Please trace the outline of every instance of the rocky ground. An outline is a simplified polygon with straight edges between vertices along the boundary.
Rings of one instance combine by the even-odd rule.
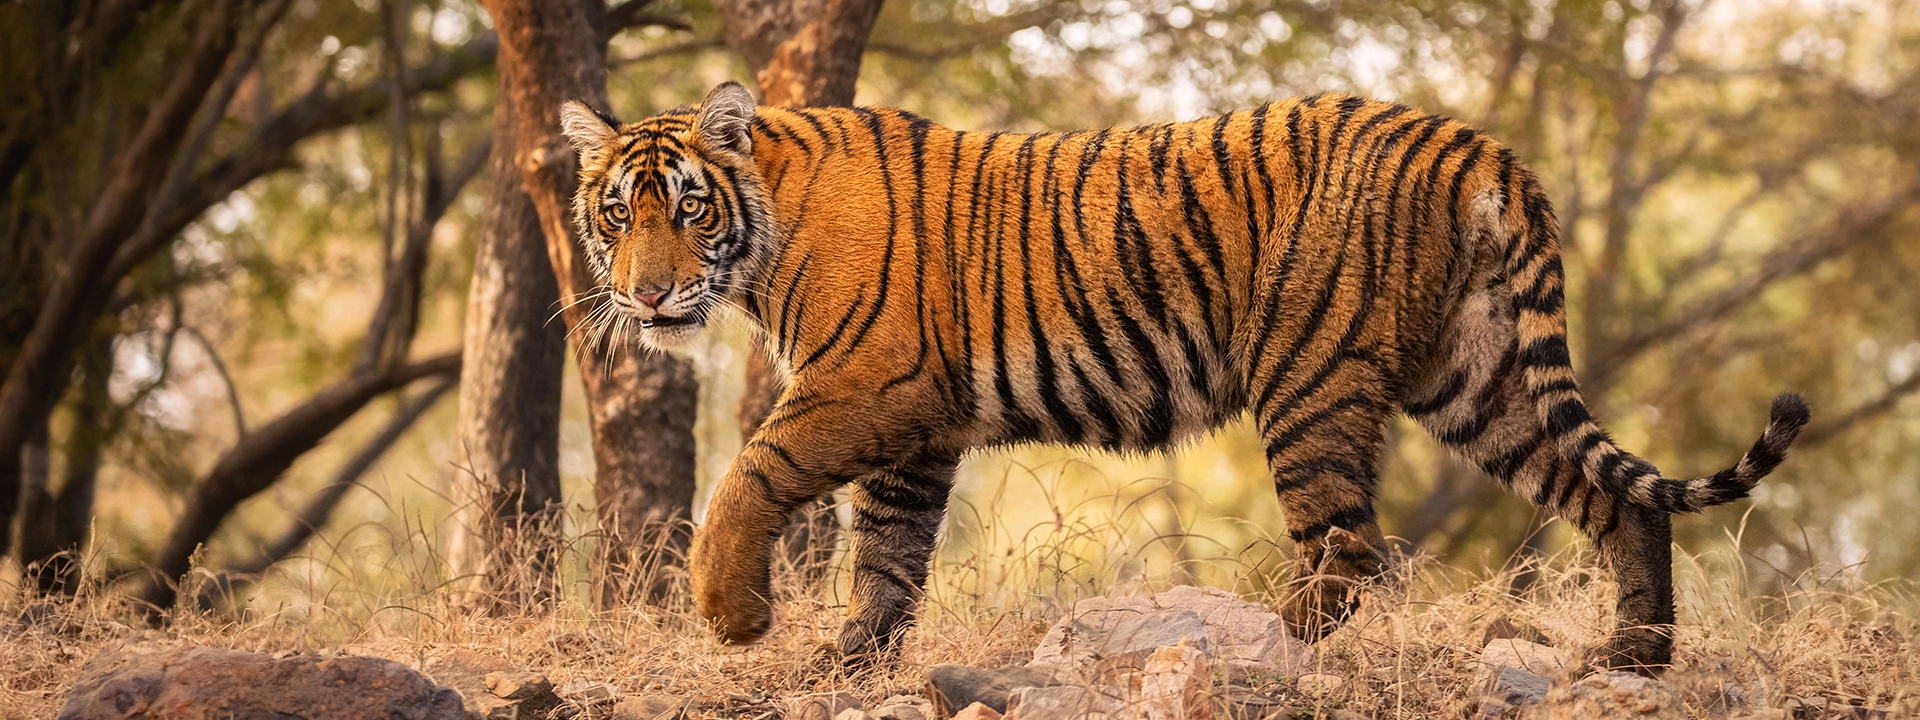
[[[1048,720],[1078,718],[1109,720],[1443,717],[1502,718],[1920,718],[1910,618],[1838,625],[1818,663],[1755,647],[1713,659],[1698,635],[1682,635],[1682,665],[1659,680],[1621,673],[1582,674],[1569,643],[1513,612],[1449,625],[1411,610],[1362,612],[1356,626],[1315,647],[1291,638],[1267,607],[1219,589],[1180,586],[1149,594],[1091,597],[1062,609],[1051,625],[1001,617],[989,627],[927,623],[899,665],[846,676],[814,647],[823,634],[772,640],[754,650],[717,649],[695,638],[556,630],[551,621],[494,630],[495,642],[460,645],[395,638],[316,652],[260,652],[194,643],[194,632],[139,631],[58,605],[36,604],[5,628],[0,670],[52,673],[37,697],[17,691],[28,678],[5,678],[14,692],[0,696],[0,716],[74,718],[561,718],[803,720]],[[1368,633],[1373,625],[1402,625],[1395,633]]]

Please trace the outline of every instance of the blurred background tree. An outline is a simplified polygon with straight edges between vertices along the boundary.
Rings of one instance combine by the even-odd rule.
[[[526,130],[501,84],[503,4],[444,0],[26,0],[0,6],[0,331],[0,551],[0,583],[38,592],[101,585],[167,609],[183,576],[202,603],[293,602],[346,585],[374,596],[486,572],[458,562],[463,533],[484,553],[501,539],[475,517],[522,528],[537,515],[543,537],[600,549],[544,568],[549,592],[616,602],[641,597],[595,578],[633,578],[650,560],[605,552],[626,545],[672,549],[735,450],[757,396],[747,331],[723,325],[681,358],[563,343],[579,315],[569,247],[528,176]],[[1183,119],[1299,94],[1351,91],[1470,120],[1514,147],[1542,176],[1565,225],[1577,362],[1589,399],[1623,443],[1677,475],[1714,470],[1738,455],[1780,387],[1805,392],[1817,415],[1798,455],[1744,503],[1678,523],[1682,547],[1701,551],[1740,535],[1749,581],[1763,588],[1813,574],[1858,582],[1920,574],[1920,530],[1905,515],[1920,499],[1920,337],[1920,209],[1920,8],[1909,2],[1745,0],[1319,1],[894,0],[872,14],[852,101],[900,106],[961,129],[1047,130]],[[1203,575],[1210,558],[1244,556],[1283,532],[1256,440],[1243,422],[1159,458],[1125,458],[1056,447],[981,453],[965,464],[949,543],[960,549],[988,528],[1059,522],[1050,507],[1128,516],[1138,542]],[[786,12],[750,23],[732,2],[566,0],[577,13],[584,74],[549,88],[632,118],[699,99],[717,82],[765,79],[778,48],[820,17],[861,17],[855,2],[741,4]],[[1578,542],[1408,426],[1397,426],[1380,502],[1385,530],[1444,561],[1472,568]],[[997,523],[964,508],[1002,508]],[[397,569],[445,567],[432,578]]]

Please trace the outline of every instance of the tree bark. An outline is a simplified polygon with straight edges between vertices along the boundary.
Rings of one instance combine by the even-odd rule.
[[[788,2],[764,2],[760,0],[717,0],[729,46],[753,68],[766,105],[795,107],[852,105],[861,59],[883,0],[792,0]],[[829,498],[823,498],[799,509],[783,535],[779,557],[811,579],[819,577],[837,542],[838,526]],[[785,387],[757,338],[747,357],[742,399],[736,411],[743,439],[752,437],[771,410]]]
[[[23,566],[29,569],[40,592],[72,594],[77,590],[78,572],[91,517],[97,477],[104,458],[105,442],[112,431],[114,408],[108,391],[113,359],[111,336],[98,336],[83,351],[78,397],[72,406],[72,429],[66,441],[64,480],[57,493],[47,489],[26,498],[21,530],[21,557]]]
[[[150,189],[161,179],[181,136],[207,96],[230,55],[246,12],[227,1],[200,11],[192,50],[178,65],[178,72],[166,87],[160,89],[151,110],[112,167],[94,205],[88,211],[29,333],[0,387],[0,528],[9,525],[20,500],[22,449],[30,434],[44,422],[62,393],[75,349],[83,342],[92,324],[70,321],[74,317],[96,317],[111,293],[103,292],[98,282],[119,246],[141,223]],[[10,533],[0,533],[0,555],[9,550]]]
[[[694,441],[692,431],[698,391],[691,366],[673,356],[632,347],[582,348],[576,352],[592,425],[596,463],[596,511],[600,525],[598,562],[602,604],[620,603],[638,595],[657,596],[667,587],[665,574],[650,571],[685,550],[693,493]],[[520,177],[538,213],[568,328],[578,328],[600,301],[587,295],[594,286],[574,234],[569,204],[576,181],[575,156],[558,133],[558,105],[572,98],[607,111],[602,33],[589,26],[588,6],[580,0],[484,0],[501,42],[499,67]]]
[[[495,555],[519,515],[540,514],[561,502],[558,451],[565,340],[563,326],[548,321],[559,295],[546,255],[539,220],[516,167],[509,106],[504,94],[497,98],[487,208],[468,293],[453,477],[450,492],[455,507],[448,533],[447,563],[458,588],[475,604],[487,598],[504,599],[511,588],[490,585],[487,579],[505,579],[491,571],[501,558]]]

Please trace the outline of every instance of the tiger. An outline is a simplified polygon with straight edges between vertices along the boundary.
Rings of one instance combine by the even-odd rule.
[[[1404,412],[1465,460],[1590,538],[1617,585],[1616,629],[1586,654],[1596,666],[1655,672],[1672,659],[1671,517],[1738,500],[1779,465],[1811,413],[1798,394],[1775,397],[1764,432],[1735,466],[1706,477],[1674,480],[1616,444],[1588,410],[1571,367],[1557,221],[1538,180],[1509,149],[1464,123],[1397,103],[1329,94],[1278,101],[1218,117],[1117,129],[1030,133],[957,131],[896,108],[761,108],[743,85],[724,82],[701,101],[628,124],[575,100],[559,108],[560,130],[578,156],[574,222],[611,317],[652,349],[683,347],[722,310],[748,319],[787,382],[772,411],[717,482],[687,559],[694,606],[724,643],[751,644],[769,631],[772,546],[796,507],[846,486],[851,507],[849,607],[833,649],[849,664],[897,652],[918,611],[961,457],[977,449],[1036,442],[1155,452],[1251,413],[1295,551],[1297,572],[1276,608],[1293,636],[1316,642],[1343,624],[1390,557],[1373,505],[1388,421]]]

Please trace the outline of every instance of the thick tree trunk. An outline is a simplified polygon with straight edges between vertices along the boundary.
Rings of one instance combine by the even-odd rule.
[[[585,388],[594,439],[602,598],[606,604],[627,600],[638,591],[651,596],[666,588],[658,559],[684,553],[693,492],[694,442],[692,432],[697,389],[690,365],[668,355],[631,347],[581,348],[576,354]],[[589,25],[589,6],[580,0],[484,0],[501,42],[499,66],[521,179],[539,215],[568,328],[579,328],[599,301],[586,297],[594,285],[574,235],[569,204],[576,180],[574,154],[558,134],[558,105],[574,98],[606,111],[602,34]]]
[[[89,529],[95,488],[114,411],[109,394],[109,381],[112,371],[112,337],[96,337],[82,352],[79,394],[72,408],[72,429],[66,441],[64,480],[57,493],[46,487],[25,500],[20,540],[22,565],[29,569],[40,592],[73,594],[77,589],[80,558]]]
[[[502,586],[508,575],[496,572],[509,535],[524,515],[543,516],[561,501],[558,453],[565,340],[562,324],[548,321],[558,301],[558,290],[549,267],[538,216],[523,187],[514,159],[512,112],[503,94],[496,103],[495,134],[489,163],[491,174],[482,236],[477,250],[469,289],[451,496],[456,506],[448,532],[447,561],[456,586],[478,598],[506,599],[515,589]]]
[[[754,69],[767,106],[851,106],[864,49],[883,0],[792,0],[788,2],[765,2],[761,0],[715,0],[722,15],[729,46]],[[828,497],[800,508],[783,535],[779,557],[816,579],[837,542],[838,526]],[[743,438],[751,438],[772,409],[784,386],[764,351],[757,347],[748,353],[743,395],[737,411]]]

